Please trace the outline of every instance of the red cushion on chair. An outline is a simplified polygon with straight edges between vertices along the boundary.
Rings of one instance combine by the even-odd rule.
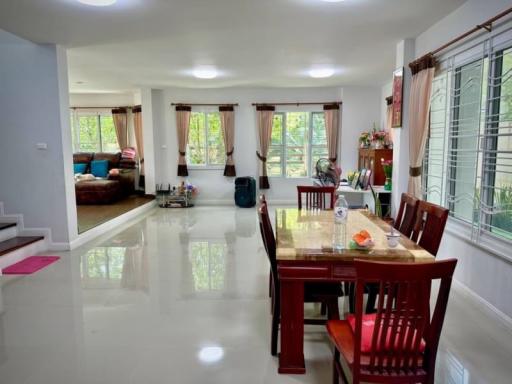
[[[376,314],[364,314],[362,320],[362,328],[361,353],[370,353],[372,350],[372,341],[376,318]],[[356,319],[354,315],[348,315],[347,320],[351,328],[353,333],[355,334],[355,327]],[[386,340],[385,347],[386,351],[391,346],[389,345],[391,336],[392,335],[388,334]],[[420,345],[420,352],[424,352],[425,348],[425,342],[422,338]],[[397,337],[395,340],[395,347],[398,348],[398,343],[399,341]],[[405,332],[404,341],[408,335],[408,331]]]

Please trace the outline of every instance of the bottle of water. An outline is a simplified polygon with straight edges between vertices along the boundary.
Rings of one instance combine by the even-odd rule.
[[[348,216],[349,208],[348,204],[344,196],[340,195],[336,201],[334,208],[334,220],[333,243],[333,248],[337,250],[341,250],[346,248],[346,228]]]

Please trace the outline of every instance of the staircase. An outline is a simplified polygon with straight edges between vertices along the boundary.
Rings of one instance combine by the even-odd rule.
[[[4,215],[3,205],[0,201],[0,271],[8,266],[18,262],[31,255],[34,255],[45,250],[46,247],[45,236],[23,236],[23,221],[21,215]]]

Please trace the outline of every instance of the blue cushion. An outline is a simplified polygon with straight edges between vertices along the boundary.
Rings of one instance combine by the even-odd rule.
[[[108,175],[108,160],[95,160],[91,162],[91,173],[96,177],[107,177]]]
[[[84,174],[86,170],[87,166],[87,163],[75,163],[74,166],[74,173],[77,174],[79,173]]]

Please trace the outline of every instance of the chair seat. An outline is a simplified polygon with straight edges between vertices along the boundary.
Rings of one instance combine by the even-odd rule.
[[[333,297],[331,296],[339,297],[343,296],[343,292],[342,287],[340,283],[323,283],[309,282],[305,283],[304,290],[304,294],[305,302],[316,301],[315,299],[323,297]]]
[[[372,350],[372,341],[374,330],[376,318],[377,315],[375,314],[367,314],[363,315],[362,320],[362,328],[361,353],[370,353]],[[355,333],[355,326],[356,320],[354,315],[350,314],[347,318],[347,320],[354,335]],[[390,342],[391,335],[389,334],[386,339],[384,350],[389,350],[390,346]],[[421,339],[420,346],[420,352],[424,352],[425,348],[425,341]],[[405,331],[404,340],[405,340],[409,333],[409,328]],[[398,347],[399,343],[398,337],[395,340],[395,347]],[[398,332],[398,326],[397,329]]]
[[[330,338],[340,352],[344,359],[351,368],[355,360],[354,359],[355,344],[354,341],[354,331],[350,321],[348,320],[329,320],[327,323],[327,330]],[[369,350],[364,351],[362,348],[361,353],[361,367],[369,366],[370,363]],[[418,363],[421,367],[423,360],[421,356],[418,361]],[[365,343],[365,337],[363,333],[362,338],[362,347]],[[422,374],[422,372],[418,372],[415,374]],[[363,325],[365,321],[363,317]],[[371,337],[370,339],[370,345],[371,343]]]

